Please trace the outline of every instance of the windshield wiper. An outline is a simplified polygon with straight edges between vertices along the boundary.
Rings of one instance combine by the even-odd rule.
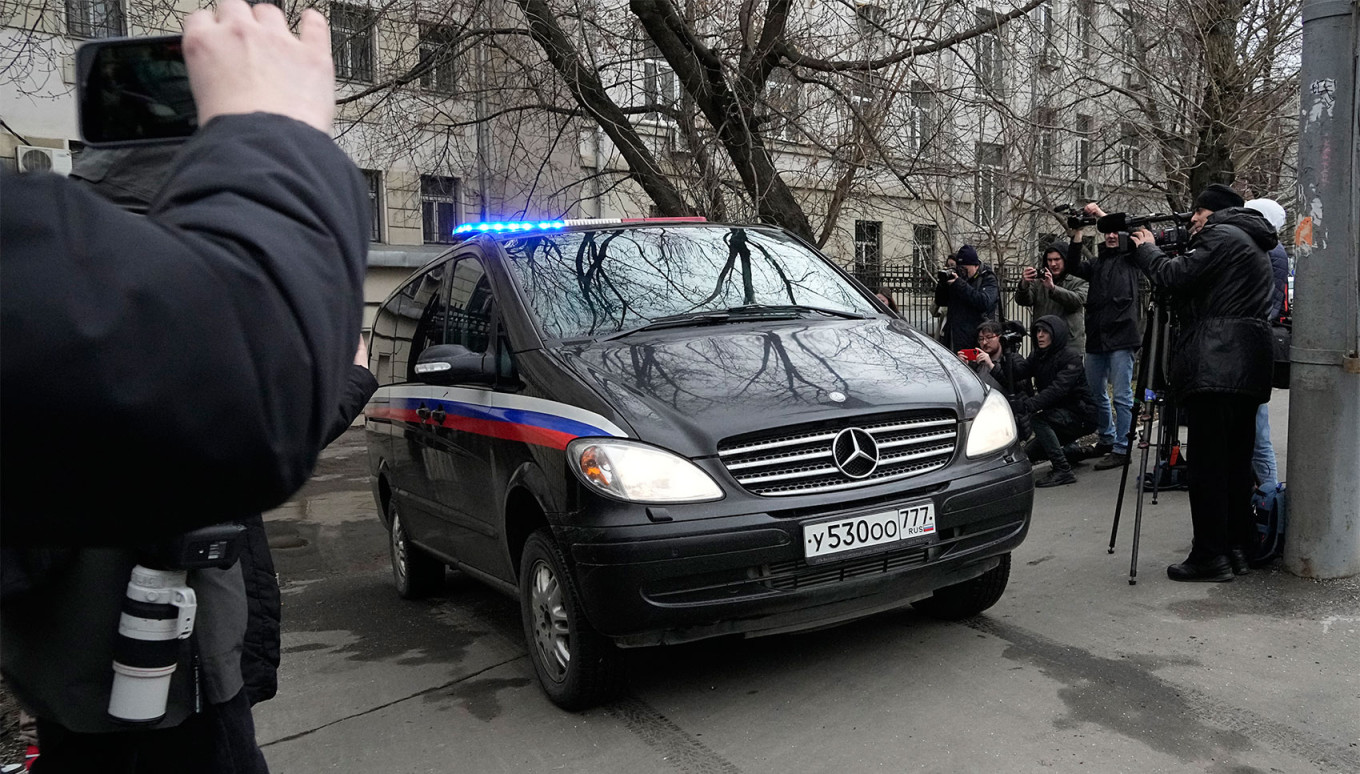
[[[727,313],[738,314],[745,314],[751,312],[781,314],[809,312],[849,319],[868,319],[865,315],[848,311],[797,304],[748,304],[727,309]]]
[[[733,315],[727,312],[705,311],[663,316],[654,319],[644,324],[599,337],[599,341],[609,341],[645,331],[726,323],[733,320]]]
[[[755,319],[792,319],[798,315],[811,312],[850,319],[868,319],[863,315],[845,311],[793,304],[787,305],[748,304],[729,308],[724,311],[707,311],[678,314],[655,318],[647,323],[600,337],[599,341],[609,341],[647,331],[672,328],[689,327],[748,321]]]

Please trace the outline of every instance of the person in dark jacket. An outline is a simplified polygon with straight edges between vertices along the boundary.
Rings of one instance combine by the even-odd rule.
[[[1181,327],[1172,351],[1169,379],[1188,410],[1188,441],[1193,451],[1189,495],[1194,532],[1193,547],[1185,561],[1168,567],[1168,576],[1175,581],[1228,581],[1247,568],[1242,548],[1254,539],[1254,525],[1249,516],[1252,485],[1251,458],[1257,409],[1270,398],[1273,362],[1271,329],[1267,321],[1273,287],[1268,251],[1277,244],[1276,233],[1259,213],[1242,207],[1243,198],[1226,185],[1212,184],[1196,197],[1188,254],[1173,259],[1160,252],[1151,233],[1141,229],[1130,236],[1137,246],[1134,258],[1156,285],[1173,290]]]
[[[979,324],[985,320],[995,319],[999,296],[999,282],[996,275],[990,267],[982,264],[975,249],[969,245],[963,245],[955,256],[956,268],[947,272],[943,278],[938,279],[935,294],[935,305],[947,308],[944,330],[944,345],[954,351],[974,346]]]
[[[276,7],[222,0],[216,11],[198,11],[185,20],[184,49],[202,128],[179,152],[173,171],[144,218],[123,211],[69,181],[50,175],[5,176],[0,187],[0,326],[6,343],[0,355],[4,435],[0,437],[3,599],[0,653],[6,682],[37,717],[42,750],[33,771],[127,771],[264,772],[239,669],[224,669],[247,615],[229,586],[242,583],[238,572],[191,580],[199,601],[195,635],[203,646],[203,711],[195,712],[190,648],[182,648],[164,721],[132,732],[108,716],[114,641],[136,547],[275,506],[307,480],[336,409],[359,331],[368,217],[368,196],[359,172],[329,136],[334,109],[334,74],[325,17],[305,10],[297,39]],[[35,453],[55,439],[81,450],[80,486],[71,486],[72,468]]]
[[[1068,245],[1055,242],[1045,250],[1040,268],[1026,266],[1022,272],[1022,278],[1015,295],[1017,305],[1033,307],[1035,319],[1049,315],[1062,316],[1071,334],[1070,345],[1080,353],[1085,351],[1085,306],[1089,290],[1088,282],[1067,272],[1066,265]]]
[[[1011,402],[1017,414],[1027,416],[1034,438],[1026,448],[1031,460],[1049,459],[1052,464],[1051,472],[1034,483],[1039,487],[1053,487],[1077,482],[1063,445],[1094,431],[1096,425],[1097,410],[1086,384],[1081,352],[1070,346],[1070,335],[1065,319],[1056,315],[1048,315],[1036,320],[1031,329],[1035,348],[1030,356],[1015,363],[1014,370],[1016,379],[1032,379],[1034,388],[1033,396],[1016,396]],[[984,352],[985,364],[991,366],[991,359]],[[999,369],[993,369],[992,378],[999,377]]]
[[[281,644],[281,604],[279,584],[262,515],[257,513],[237,521],[246,529],[241,536],[243,545],[239,561],[247,614],[244,637],[239,657],[241,674],[248,703],[252,706],[276,696]],[[119,149],[89,148],[78,157],[69,176],[129,212],[145,215],[173,167],[176,146],[139,146]],[[337,408],[326,433],[325,444],[329,445],[347,430],[376,390],[378,381],[369,370],[366,343],[361,335]]]
[[[1085,367],[1087,380],[1099,413],[1098,442],[1091,452],[1092,456],[1105,455],[1094,466],[1097,471],[1121,467],[1128,461],[1128,437],[1132,423],[1134,362],[1143,338],[1143,311],[1146,280],[1135,264],[1129,260],[1131,250],[1127,235],[1120,232],[1105,233],[1094,261],[1084,258],[1082,244],[1084,229],[1074,229],[1068,251],[1067,267],[1069,272],[1089,282],[1085,316],[1086,348]],[[1083,212],[1098,218],[1106,215],[1096,203],[1087,203]]]

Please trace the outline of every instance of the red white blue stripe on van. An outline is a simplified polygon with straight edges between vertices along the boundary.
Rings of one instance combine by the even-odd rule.
[[[586,436],[604,436],[627,437],[627,433],[605,417],[572,405],[544,399],[465,388],[417,387],[381,387],[364,411],[367,418],[439,426],[480,435],[562,449],[574,438]],[[442,409],[445,413],[441,422],[417,413],[422,407],[431,412]]]

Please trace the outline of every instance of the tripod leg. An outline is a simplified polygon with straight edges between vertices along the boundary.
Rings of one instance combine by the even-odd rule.
[[[1116,540],[1122,509],[1128,474],[1129,463],[1127,459],[1121,469],[1121,477],[1116,501],[1116,505],[1107,553],[1114,554]],[[1136,399],[1134,406],[1135,413],[1141,407],[1141,401]],[[1131,431],[1130,436],[1134,435]]]
[[[1137,585],[1137,563],[1143,511],[1143,491],[1140,485],[1135,512],[1129,580],[1129,585]],[[1149,407],[1149,412],[1144,422],[1143,440],[1141,444],[1140,482],[1145,478],[1150,452],[1150,442],[1152,425],[1157,412],[1158,402],[1152,402]]]

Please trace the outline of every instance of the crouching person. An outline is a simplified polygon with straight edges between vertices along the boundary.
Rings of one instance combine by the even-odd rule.
[[[1033,380],[1034,395],[1027,397],[1018,396],[1011,402],[1018,416],[1026,415],[1034,437],[1026,448],[1031,461],[1049,460],[1053,463],[1050,472],[1034,484],[1039,488],[1075,483],[1076,479],[1070,463],[1062,450],[1063,445],[1095,431],[1099,413],[1088,391],[1082,355],[1070,345],[1070,331],[1066,322],[1060,316],[1048,315],[1038,319],[1032,327],[1035,349],[1029,357],[1017,360],[1013,367],[1015,378]]]

